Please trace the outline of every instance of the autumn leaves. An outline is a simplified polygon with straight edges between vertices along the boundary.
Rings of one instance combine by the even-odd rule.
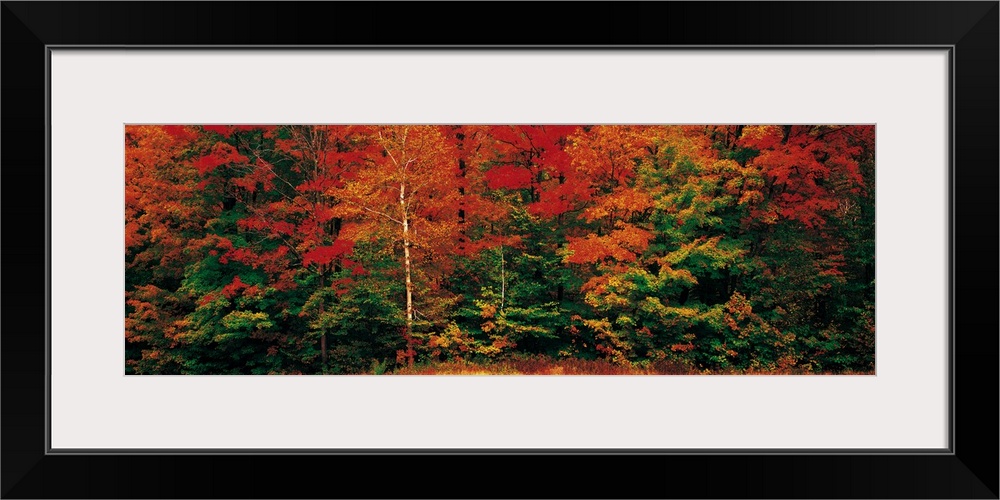
[[[126,131],[126,314],[127,361],[129,373],[360,373],[379,365],[379,373],[449,362],[488,364],[526,357],[591,359],[637,369],[667,362],[691,371],[867,370],[874,358],[868,348],[873,287],[865,273],[875,253],[844,255],[847,240],[873,241],[873,128],[860,126],[231,126],[213,126],[129,126]]]

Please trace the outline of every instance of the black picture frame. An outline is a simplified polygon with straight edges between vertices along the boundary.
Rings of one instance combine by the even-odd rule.
[[[5,234],[2,255],[11,270],[28,272],[8,274],[0,354],[2,374],[2,498],[151,498],[476,497],[897,498],[998,498],[998,286],[998,122],[999,2],[793,2],[517,3],[125,2],[2,2],[2,12],[2,163],[7,181],[2,187]],[[952,446],[948,453],[740,453],[650,454],[444,453],[336,455],[312,454],[48,454],[46,441],[47,307],[48,204],[47,193],[47,65],[49,46],[411,46],[572,45],[606,46],[610,40],[619,46],[949,47],[952,73],[953,191],[952,198]],[[366,480],[372,472],[387,479],[374,483]]]

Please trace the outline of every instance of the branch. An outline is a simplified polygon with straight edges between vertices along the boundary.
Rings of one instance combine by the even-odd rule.
[[[303,257],[292,243],[282,234],[275,232],[272,234],[267,234],[261,242],[275,236],[283,242],[284,242],[286,246],[299,260],[299,262],[303,262]],[[259,216],[263,215],[263,218],[269,222],[273,226],[275,220],[269,216],[270,214],[260,211],[253,207],[247,206],[253,215]],[[317,269],[310,269],[316,273]]]
[[[297,188],[287,180],[281,176],[277,174],[273,168],[271,167],[271,163],[266,161],[262,158],[255,152],[254,154],[258,161],[257,165],[263,165],[264,168],[276,178],[291,188],[293,192],[297,192]],[[292,200],[292,198],[279,191],[286,199]]]
[[[388,147],[385,146],[385,140],[382,135],[381,130],[378,133],[379,138],[381,143],[382,143],[383,148],[396,166],[400,166],[398,162],[393,155]]]
[[[355,202],[349,200],[343,199],[342,202],[346,203],[359,208],[366,211],[383,217],[389,220],[398,224],[402,225],[402,221],[399,220],[383,212],[378,211],[371,208]]]

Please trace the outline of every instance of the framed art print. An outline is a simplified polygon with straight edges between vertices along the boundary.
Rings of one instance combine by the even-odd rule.
[[[302,467],[400,467],[420,455],[414,475],[450,467],[471,488],[472,470],[532,463],[527,479],[559,460],[623,475],[629,467],[674,471],[635,490],[596,489],[605,496],[996,497],[996,429],[980,429],[970,415],[996,416],[995,393],[967,381],[996,378],[996,318],[977,301],[995,296],[997,3],[726,4],[726,13],[704,28],[652,29],[652,10],[669,26],[723,5],[706,3],[606,6],[620,46],[598,45],[584,36],[571,45],[519,44],[470,31],[459,46],[422,34],[413,45],[405,18],[440,6],[413,4],[376,14],[376,4],[332,4],[336,30],[302,30],[318,16],[314,3],[118,4],[4,2],[6,165],[11,193],[8,263],[39,262],[39,290],[6,301],[45,320],[7,329],[4,341],[4,496],[310,496],[295,485],[282,489],[223,473],[248,466],[277,475]],[[424,487],[396,483],[384,491],[345,479],[345,489],[316,495],[411,496]],[[153,490],[132,479],[154,464],[212,472],[206,480],[153,470]],[[682,476],[706,478],[710,469],[735,481],[670,486]],[[41,480],[81,466],[91,477],[85,483]],[[758,26],[742,46],[722,27]],[[535,495],[512,482],[490,490],[503,496]],[[122,20],[109,30],[91,31],[95,18]],[[543,480],[575,497],[583,486]],[[598,4],[582,4],[590,24],[600,18]],[[226,21],[205,32],[205,21],[226,12]],[[268,18],[264,31],[242,29]],[[20,245],[39,244],[35,258]]]

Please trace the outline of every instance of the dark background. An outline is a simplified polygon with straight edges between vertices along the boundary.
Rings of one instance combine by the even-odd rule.
[[[2,349],[2,494],[4,498],[139,498],[500,497],[637,498],[998,498],[997,306],[998,302],[998,2],[904,2],[514,3],[425,3],[219,2],[2,2],[2,139],[4,243],[1,256],[8,265],[8,281],[3,290]],[[439,454],[355,455],[44,455],[46,295],[45,45],[119,45],[366,44],[411,45],[452,44],[857,45],[954,45],[955,96],[954,224],[954,454],[912,456],[853,453],[813,455],[574,455],[512,454],[477,456]],[[617,422],[595,423],[595,432],[612,432]]]

